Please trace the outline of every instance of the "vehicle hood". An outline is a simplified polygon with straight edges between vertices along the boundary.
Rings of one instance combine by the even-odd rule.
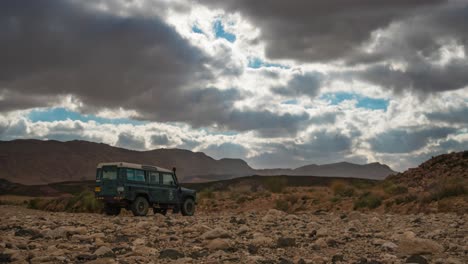
[[[195,190],[182,187],[181,188],[182,193],[189,194],[195,194],[196,192]]]

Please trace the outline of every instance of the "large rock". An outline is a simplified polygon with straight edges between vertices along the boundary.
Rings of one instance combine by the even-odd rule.
[[[184,253],[179,251],[176,249],[164,249],[160,251],[159,259],[164,259],[168,258],[169,259],[173,259],[173,260],[185,257],[185,255]]]
[[[232,247],[232,243],[230,240],[226,239],[217,238],[210,241],[206,244],[206,248],[210,249],[211,250],[226,250]]]
[[[444,247],[438,243],[434,241],[429,239],[417,238],[413,232],[407,232],[400,237],[398,245],[398,252],[402,254],[409,255],[416,254],[414,255],[423,254],[435,254],[440,253],[444,251]]]
[[[207,239],[209,240],[219,238],[229,238],[231,237],[230,233],[225,230],[221,228],[215,228],[202,234],[201,237],[203,239]]]

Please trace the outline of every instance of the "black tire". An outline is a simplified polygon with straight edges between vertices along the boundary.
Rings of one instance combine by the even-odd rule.
[[[153,210],[154,214],[159,214],[166,215],[167,213],[167,208],[154,208]]]
[[[120,207],[109,204],[105,204],[104,209],[104,211],[106,215],[115,216],[119,215],[121,211],[121,209]]]
[[[134,216],[146,216],[148,211],[149,205],[147,199],[141,196],[138,196],[133,202],[131,205],[131,210]]]
[[[191,198],[186,198],[181,206],[181,211],[182,215],[187,216],[193,216],[195,212],[195,203],[193,199]]]

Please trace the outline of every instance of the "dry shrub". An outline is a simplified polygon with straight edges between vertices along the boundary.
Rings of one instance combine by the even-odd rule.
[[[378,207],[381,205],[382,201],[382,197],[381,197],[378,195],[371,192],[366,192],[359,197],[358,200],[355,201],[354,205],[354,209],[365,208],[373,209]]]
[[[331,188],[336,196],[345,197],[349,197],[353,196],[355,192],[354,188],[348,185],[342,181],[335,181],[331,183]]]
[[[288,182],[287,178],[283,177],[271,177],[267,179],[266,178],[265,184],[267,189],[268,189],[272,192],[276,193],[280,193],[284,191],[284,190],[287,186]]]

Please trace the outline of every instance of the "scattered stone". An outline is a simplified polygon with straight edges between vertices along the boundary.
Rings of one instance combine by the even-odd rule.
[[[204,233],[201,237],[203,239],[207,239],[224,238],[228,238],[232,236],[225,230],[221,228],[216,228],[214,229],[213,229]]]
[[[173,260],[185,257],[185,254],[175,249],[164,249],[160,251],[159,257],[160,259],[164,259],[168,258],[169,259],[173,259]]]
[[[230,240],[226,239],[223,239],[217,238],[210,241],[206,244],[206,248],[207,248],[211,250],[226,250],[231,248],[231,244]]]
[[[429,263],[425,258],[420,255],[412,255],[406,259],[405,263],[424,264],[428,264]]]
[[[101,246],[94,252],[94,256],[95,255],[99,257],[112,257],[114,256],[114,252],[109,248],[105,246]]]
[[[286,247],[294,247],[296,246],[296,242],[295,238],[285,237],[281,237],[277,239],[277,247],[281,248]]]

